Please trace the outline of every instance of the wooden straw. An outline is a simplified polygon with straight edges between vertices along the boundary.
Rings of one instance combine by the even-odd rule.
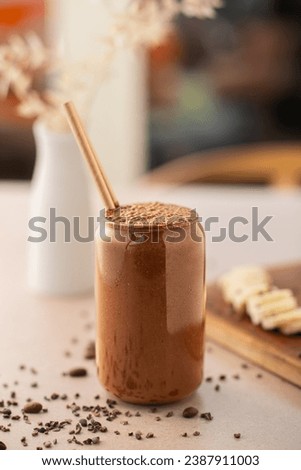
[[[90,141],[79,116],[72,102],[68,102],[64,104],[66,110],[69,124],[80,148],[91,170],[103,200],[106,209],[115,209],[119,207],[118,201],[98,159],[95,151]]]

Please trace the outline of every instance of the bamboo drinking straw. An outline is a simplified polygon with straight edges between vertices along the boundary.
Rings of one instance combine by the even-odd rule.
[[[90,141],[79,116],[72,102],[68,102],[64,104],[66,110],[69,123],[75,138],[91,170],[104,203],[106,209],[115,209],[119,207],[119,203],[99,161],[95,151]]]

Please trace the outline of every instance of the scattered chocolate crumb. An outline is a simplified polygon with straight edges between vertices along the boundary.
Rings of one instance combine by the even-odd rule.
[[[135,434],[135,438],[138,440],[141,440],[142,439],[142,435],[141,431],[137,431]]]
[[[233,377],[235,380],[239,380],[240,379],[240,375],[238,374],[234,374]]]
[[[12,411],[8,408],[4,408],[0,413],[2,413],[4,418],[10,418],[10,417],[12,413]]]
[[[116,430],[113,432],[117,435],[120,435],[120,432],[117,430]]]
[[[71,343],[73,344],[77,344],[78,342],[78,338],[74,337],[72,338],[71,339]]]
[[[245,363],[242,363],[241,366],[243,369],[248,369],[249,367],[249,365]]]
[[[43,408],[42,411],[43,413],[47,413],[48,411],[48,409],[47,408]]]
[[[260,373],[259,373],[255,376],[259,379],[263,378],[262,377],[262,374]]]
[[[125,412],[125,416],[128,417],[132,417],[133,415],[132,414],[129,410]]]
[[[199,431],[195,431],[193,434],[193,436],[200,436],[200,432]]]
[[[30,367],[30,371],[33,375],[37,375],[38,373],[36,369],[32,367],[31,369]]]
[[[169,418],[173,416],[174,416],[174,412],[173,411],[169,411],[166,415],[167,418]]]
[[[65,357],[71,357],[71,352],[69,351],[65,351],[64,353]]]
[[[21,438],[21,442],[23,446],[23,447],[27,447],[28,445],[27,441],[25,436]]]
[[[36,450],[43,450],[43,448],[41,447],[36,447]]]
[[[161,421],[161,417],[158,416],[154,419],[157,421]]]
[[[209,376],[205,378],[205,381],[208,382],[212,382],[213,378],[210,376]]]
[[[150,439],[155,437],[153,433],[151,432],[150,432],[146,434],[146,439]]]
[[[220,375],[219,378],[220,381],[225,381],[226,379],[226,375]]]
[[[19,367],[20,370],[25,370],[26,368],[27,367],[23,364],[22,363]]]
[[[220,385],[217,384],[214,388],[215,391],[219,391],[220,389]]]
[[[5,432],[10,432],[10,428],[8,427],[6,427],[2,425],[0,425],[0,431]]]
[[[78,393],[75,394],[75,399],[79,399],[80,398],[80,394]]]
[[[189,408],[185,408],[182,414],[184,418],[191,418],[195,417],[198,413],[199,412],[197,408],[193,407],[187,407]]]
[[[115,404],[116,406],[117,404],[116,400],[111,399],[107,399],[106,402],[109,407],[110,408],[114,408]]]
[[[241,433],[234,433],[234,437],[237,439],[240,439],[241,437]]]
[[[36,382],[32,382],[34,383],[31,383],[30,387],[31,385],[31,388],[38,388],[38,383]]]
[[[34,414],[39,414],[42,409],[43,408],[41,404],[37,402],[29,402],[27,403],[26,403],[23,409],[23,410],[25,413]]]
[[[208,421],[214,420],[213,419],[213,417],[210,412],[204,412],[206,413],[201,413],[200,418],[204,419]]]
[[[14,391],[12,391],[10,395],[11,398],[14,399],[16,398],[16,392]]]
[[[100,399],[100,395],[96,395],[94,398],[95,400],[99,400]]]
[[[150,409],[151,414],[152,413],[156,413],[157,412],[157,408],[155,407],[154,407]]]
[[[21,419],[21,416],[17,415],[14,415],[14,417],[13,415],[11,419],[15,421],[17,421]]]
[[[141,417],[141,414],[138,410],[135,414],[136,417]]]
[[[51,398],[53,400],[57,400],[59,398],[59,394],[57,393],[52,393]]]
[[[87,427],[88,423],[87,419],[83,419],[85,418],[81,419],[80,420],[79,422],[82,427]]]
[[[128,425],[129,424],[128,421],[121,421],[121,424],[124,425]]]
[[[48,449],[51,448],[52,448],[52,443],[49,441],[47,441],[43,443],[44,447]]]
[[[87,445],[92,445],[92,441],[93,442],[91,438],[88,438],[82,442],[84,443],[82,444]]]
[[[62,394],[60,398],[62,399],[60,400],[67,400],[68,398],[67,394]]]
[[[85,359],[90,360],[95,359],[96,356],[95,343],[96,342],[93,341],[89,342],[86,348],[84,356]]]
[[[129,432],[128,435],[128,436],[132,437],[134,435],[133,432]]]
[[[57,439],[54,439],[53,442],[54,445],[57,445],[58,441]]]
[[[32,437],[37,437],[39,433],[37,432],[39,431],[34,430],[32,433]]]
[[[8,388],[8,384],[6,383],[4,383],[3,386],[4,388]]]
[[[82,377],[87,376],[87,370],[84,368],[74,368],[69,371],[69,376],[72,377]]]
[[[0,450],[7,450],[7,447],[5,443],[1,441],[0,442]]]
[[[181,434],[182,437],[188,437],[188,435],[186,431],[185,433]]]
[[[100,438],[98,435],[96,438],[95,436],[92,440],[92,443],[95,445],[99,443],[100,442]]]
[[[68,439],[67,442],[71,444],[74,443],[78,445],[83,446],[83,443],[80,441],[79,441],[74,435],[72,439]]]

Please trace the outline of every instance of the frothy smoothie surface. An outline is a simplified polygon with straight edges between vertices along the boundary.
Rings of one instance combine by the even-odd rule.
[[[168,226],[187,225],[191,222],[196,219],[196,211],[186,207],[158,202],[149,202],[145,203],[139,203],[122,206],[117,209],[109,209],[106,214],[106,219],[114,223],[122,225],[148,225],[165,227]]]

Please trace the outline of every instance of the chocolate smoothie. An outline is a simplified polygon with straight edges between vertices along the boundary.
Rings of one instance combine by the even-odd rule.
[[[144,404],[168,403],[181,399],[193,392],[201,383],[203,370],[204,317],[205,311],[205,249],[204,234],[195,214],[189,209],[173,205],[157,203],[145,203],[122,207],[116,212],[111,211],[107,212],[106,234],[112,241],[105,241],[98,235],[96,242],[96,290],[97,312],[97,363],[99,378],[106,389],[125,401]]]

